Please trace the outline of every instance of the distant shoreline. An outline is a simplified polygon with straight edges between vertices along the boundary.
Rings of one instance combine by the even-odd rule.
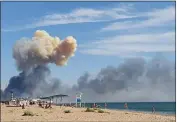
[[[127,110],[131,112],[140,112],[149,113],[151,114],[152,113],[151,109],[152,111],[152,106],[156,107],[155,108],[155,114],[165,115],[169,115],[172,116],[176,115],[176,109],[175,111],[176,106],[175,102],[87,102],[89,103],[85,102],[85,104],[83,101],[82,105],[86,104],[85,105],[85,107],[92,107],[92,106],[94,103],[100,106],[101,108],[105,108],[104,106],[105,103],[107,103],[107,107],[106,108],[112,110],[116,110],[127,111]],[[125,103],[129,104],[128,105],[128,109],[125,109],[124,106]],[[67,104],[69,103],[65,103],[63,104]],[[76,103],[72,103],[70,104],[74,104]]]
[[[85,112],[86,108],[62,107],[57,106],[53,105],[52,108],[53,109],[46,109],[40,108],[37,106],[30,106],[25,108],[24,110],[20,107],[15,108],[13,107],[7,107],[3,105],[2,104],[1,113],[1,120],[4,121],[37,121],[35,120],[40,121],[173,121],[175,122],[176,117],[174,116],[164,115],[158,114],[154,114],[142,112],[133,111],[125,110],[101,109],[106,112],[104,113],[98,113],[97,111],[91,112]],[[32,117],[30,117],[22,116],[25,110],[30,111],[35,115]],[[72,112],[70,113],[64,113],[65,110],[69,110]]]
[[[115,111],[113,110],[118,111],[130,112],[137,113],[141,113],[146,114],[157,115],[170,116],[176,116],[176,113],[172,114],[168,114],[161,112],[156,112],[154,113],[146,111],[140,111],[132,110],[126,109],[128,110],[118,109],[109,109],[108,107],[107,111],[108,110]]]

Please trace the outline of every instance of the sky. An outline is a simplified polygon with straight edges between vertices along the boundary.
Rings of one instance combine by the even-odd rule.
[[[78,78],[85,72],[89,72],[93,75],[100,71],[100,69],[109,65],[114,66],[118,66],[124,59],[136,57],[143,57],[148,60],[159,54],[174,62],[175,60],[175,2],[2,2],[1,5],[1,75],[1,86],[3,90],[7,86],[9,79],[19,73],[16,68],[15,61],[12,56],[12,52],[13,46],[17,40],[19,40],[23,37],[31,38],[36,30],[44,30],[53,36],[57,36],[61,39],[63,39],[67,36],[73,36],[76,38],[78,46],[75,56],[70,59],[67,66],[62,67],[58,67],[53,64],[49,64],[53,76],[61,79],[65,84],[72,85],[76,83]]]

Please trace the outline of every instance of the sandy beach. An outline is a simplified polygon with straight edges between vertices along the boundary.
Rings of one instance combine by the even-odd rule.
[[[6,107],[5,105],[1,105],[1,121],[160,121],[158,122],[167,121],[173,121],[175,122],[175,116],[165,115],[161,115],[148,113],[138,112],[132,112],[117,110],[115,110],[101,109],[105,111],[105,113],[98,113],[97,111],[93,112],[85,112],[86,108],[78,108],[66,107],[52,106],[52,108],[50,109],[39,108],[38,106],[30,106],[23,109],[20,107]],[[33,116],[22,116],[24,113],[24,111],[30,111],[35,115]],[[72,113],[67,113],[63,112],[66,110],[70,110],[71,112]]]

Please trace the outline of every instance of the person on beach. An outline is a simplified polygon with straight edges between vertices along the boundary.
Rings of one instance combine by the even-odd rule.
[[[152,106],[152,113],[155,113],[155,108],[156,107]]]
[[[25,109],[25,105],[23,103],[22,108],[23,109]]]
[[[105,108],[106,110],[107,105],[105,102]]]
[[[95,102],[92,106],[92,108],[95,108]]]
[[[125,110],[126,109],[128,109],[128,106],[126,102],[124,105]]]

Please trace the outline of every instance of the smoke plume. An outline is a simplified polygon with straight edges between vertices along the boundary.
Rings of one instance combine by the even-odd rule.
[[[46,95],[52,92],[55,92],[60,86],[60,80],[56,79],[50,78],[50,71],[48,67],[46,66],[42,66],[40,65],[32,70],[29,74],[30,75],[26,75],[25,72],[20,73],[19,76],[15,76],[10,79],[8,87],[6,88],[4,92],[7,93],[9,93],[9,91],[13,91],[15,92],[15,96],[38,96],[46,94]]]
[[[16,61],[17,66],[19,71],[26,71],[30,69],[31,68],[38,67],[36,66],[46,64],[50,63],[54,63],[57,65],[66,65],[69,58],[73,56],[77,46],[76,41],[72,36],[68,36],[64,41],[62,41],[57,37],[53,37],[49,35],[46,31],[37,30],[32,38],[33,39],[28,39],[24,38],[17,41],[14,47],[13,52],[13,56]]]
[[[135,101],[159,101],[157,100],[168,101],[175,100],[175,65],[171,62],[165,59],[165,58],[156,57],[150,61],[147,61],[142,58],[127,59],[121,64],[117,67],[113,67],[109,66],[100,70],[100,72],[93,78],[91,78],[89,73],[86,73],[78,79],[78,83],[73,88],[84,93],[85,93],[85,97],[86,95],[93,99],[97,101],[106,101],[104,100],[113,101],[128,101],[126,100]],[[84,98],[88,100],[90,99],[86,98]],[[88,94],[88,93],[92,93],[93,94]]]
[[[24,96],[34,96],[48,94],[52,92],[55,92],[61,85],[60,81],[58,79],[50,77],[50,70],[47,66],[48,63],[54,63],[59,66],[66,65],[70,57],[74,56],[74,52],[76,51],[77,46],[76,41],[72,36],[68,36],[67,38],[62,41],[57,37],[53,37],[49,35],[46,31],[37,30],[34,35],[35,36],[30,39],[24,38],[17,41],[14,46],[13,51],[13,57],[15,60],[17,65],[17,69],[22,72],[17,76],[15,76],[11,78],[7,87],[4,91],[3,95],[6,99],[8,95],[9,97],[10,91],[13,91],[15,95],[19,97]]]
[[[57,78],[52,78],[50,75],[50,70],[47,66],[48,63],[54,63],[60,66],[65,65],[70,57],[73,56],[77,46],[76,41],[73,37],[67,37],[64,41],[60,41],[59,37],[51,37],[47,32],[43,31],[36,31],[32,39],[22,39],[17,42],[14,47],[13,52],[13,56],[16,61],[17,67],[21,73],[17,76],[11,78],[7,87],[4,91],[0,91],[6,99],[9,95],[11,90],[14,91],[14,94],[16,97],[21,96],[45,96],[49,95],[62,93],[67,94],[72,97],[68,98],[70,102],[75,100],[74,97],[77,92],[83,92],[83,101],[89,102],[102,101],[175,101],[175,64],[168,60],[163,57],[156,57],[151,60],[146,60],[142,58],[138,58],[126,59],[120,64],[116,67],[108,66],[100,70],[94,77],[87,72],[78,78],[76,84],[71,87],[63,85],[61,81]]]
[[[30,96],[42,95],[46,96],[49,95],[61,93],[67,94],[70,96],[66,102],[74,102],[75,93],[79,92],[83,92],[83,101],[89,102],[102,101],[100,102],[107,101],[123,101],[121,102],[130,101],[175,101],[175,65],[173,62],[169,61],[164,58],[160,58],[158,57],[148,61],[142,58],[127,59],[116,67],[108,66],[100,70],[97,75],[93,77],[92,75],[87,72],[82,75],[78,80],[76,84],[71,87],[63,85],[61,81],[56,78],[56,79],[50,77],[50,70],[45,66],[39,66],[33,69],[29,76],[24,78],[22,74],[16,77],[12,77],[8,86],[5,91],[5,93],[11,89],[17,89],[13,91],[19,91],[20,95],[25,94],[32,95]]]

